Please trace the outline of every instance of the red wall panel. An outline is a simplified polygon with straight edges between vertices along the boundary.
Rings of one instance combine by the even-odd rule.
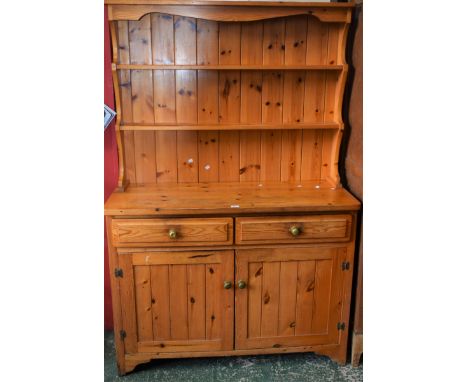
[[[115,125],[114,122],[104,131],[104,196],[106,201],[117,185],[118,171],[117,148],[115,136]],[[112,80],[111,61],[111,46],[107,12],[107,7],[105,7],[104,14],[104,102],[113,109],[115,108],[114,101],[114,97]],[[105,263],[104,268],[104,323],[105,329],[112,329],[113,325],[112,314],[112,306],[110,284],[108,262],[108,251],[106,234],[104,230],[104,259]]]

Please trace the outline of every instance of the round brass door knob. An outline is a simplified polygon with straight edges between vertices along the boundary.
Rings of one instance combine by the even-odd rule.
[[[243,289],[246,288],[247,285],[245,281],[241,280],[239,280],[238,283],[238,287],[239,289]]]
[[[176,239],[177,237],[177,233],[175,229],[170,229],[169,232],[169,238],[172,239]]]
[[[224,281],[224,289],[231,289],[232,285],[233,284],[229,281]]]
[[[295,226],[292,226],[289,228],[289,232],[294,236],[298,236],[301,232],[301,231],[300,227]]]

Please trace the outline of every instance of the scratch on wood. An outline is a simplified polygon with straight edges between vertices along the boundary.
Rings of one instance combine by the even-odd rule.
[[[198,255],[190,256],[190,258],[203,258],[211,256],[211,254],[206,254],[204,255]],[[211,269],[210,267],[210,271],[211,273]]]

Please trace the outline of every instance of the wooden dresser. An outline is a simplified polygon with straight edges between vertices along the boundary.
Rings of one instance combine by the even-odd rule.
[[[125,375],[139,364],[158,358],[195,357],[300,352],[316,352],[345,363],[357,213],[361,204],[341,187],[338,166],[340,144],[344,126],[341,116],[342,100],[348,70],[344,52],[353,3],[270,2],[264,1],[107,0],[113,48],[113,74],[117,113],[117,140],[119,151],[119,186],[106,203],[105,210],[109,247],[116,348],[119,372]]]

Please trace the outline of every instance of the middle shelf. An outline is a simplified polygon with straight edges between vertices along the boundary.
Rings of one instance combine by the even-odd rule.
[[[270,129],[337,129],[341,127],[341,107],[340,98],[344,84],[344,72],[333,70],[246,70],[132,70],[114,70],[115,92],[120,110],[121,130],[247,130]]]
[[[315,123],[309,123],[283,124],[279,123],[275,124],[201,124],[177,124],[173,123],[157,124],[124,124],[120,125],[120,130],[129,131],[148,131],[157,130],[161,131],[182,130],[257,130],[300,129],[338,129],[342,126],[335,122],[319,122]]]
[[[339,71],[348,66],[346,65],[184,65],[160,64],[156,65],[152,64],[114,64],[116,69],[121,70],[326,70]]]

